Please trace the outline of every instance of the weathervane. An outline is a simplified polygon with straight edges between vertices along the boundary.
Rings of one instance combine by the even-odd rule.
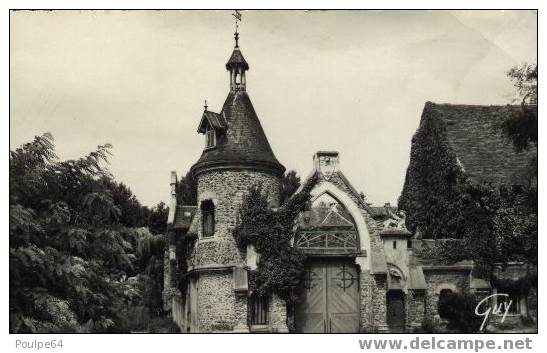
[[[238,21],[241,21],[242,17],[242,15],[238,10],[234,10],[234,13],[232,13],[232,17],[233,15],[235,19],[235,35],[234,33],[235,39],[235,47],[238,48],[238,41],[239,37],[238,28]]]

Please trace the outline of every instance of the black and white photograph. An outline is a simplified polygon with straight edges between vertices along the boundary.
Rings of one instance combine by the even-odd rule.
[[[9,244],[9,334],[24,338],[10,343],[14,350],[40,350],[34,334],[47,334],[51,352],[64,347],[50,343],[64,334],[119,334],[122,341],[145,334],[175,334],[183,348],[186,337],[206,343],[206,334],[235,334],[243,346],[251,334],[357,334],[352,348],[359,350],[416,349],[410,340],[434,339],[432,348],[463,351],[532,349],[529,336],[538,333],[538,135],[538,9],[461,9],[289,10],[57,9],[9,9],[9,180]],[[476,346],[462,348],[456,337],[466,338]],[[159,343],[166,336],[144,335]],[[301,335],[299,339],[312,340],[317,336]]]

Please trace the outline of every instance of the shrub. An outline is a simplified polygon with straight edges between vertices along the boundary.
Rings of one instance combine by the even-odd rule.
[[[440,298],[438,305],[438,312],[441,317],[448,320],[448,329],[452,329],[464,333],[477,332],[481,325],[483,319],[475,314],[475,309],[478,302],[474,296],[469,294],[455,293],[449,293]]]

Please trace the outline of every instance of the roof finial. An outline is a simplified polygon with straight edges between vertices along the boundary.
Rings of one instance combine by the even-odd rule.
[[[207,104],[207,100],[205,100],[204,103],[204,110],[207,111],[208,105]]]
[[[241,21],[242,16],[240,12],[237,10],[233,10],[235,11],[232,15],[234,16],[235,20],[235,31],[234,35],[235,41],[235,48],[238,48],[238,41],[239,37],[238,28],[238,21]]]

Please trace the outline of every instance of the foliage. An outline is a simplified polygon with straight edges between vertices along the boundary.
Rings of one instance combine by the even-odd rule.
[[[437,239],[433,247],[423,246],[421,255],[426,258],[434,258],[445,263],[452,263],[462,260],[474,260],[476,267],[476,276],[488,278],[492,276],[495,266],[513,261],[522,262],[530,264],[537,264],[537,211],[534,211],[532,205],[537,203],[530,202],[528,193],[513,190],[509,191],[504,188],[491,189],[467,183],[463,189],[473,190],[470,194],[463,191],[456,206],[462,207],[462,214],[468,214],[462,218],[462,236],[456,239]],[[472,202],[462,202],[467,200]]]
[[[148,325],[148,331],[146,332],[153,333],[180,333],[180,329],[174,322],[171,317],[157,317],[152,319]]]
[[[143,283],[141,272],[151,272],[150,254],[140,250],[163,248],[163,246],[151,246],[150,242],[162,244],[164,237],[154,237],[146,231],[127,227],[134,224],[135,219],[124,217],[124,211],[138,209],[138,202],[130,193],[129,189],[116,183],[104,165],[108,162],[111,146],[107,144],[79,159],[62,161],[56,157],[52,134],[44,134],[10,152],[9,236],[10,252],[10,332],[115,332],[126,331],[123,314],[128,308],[143,302]]]
[[[533,104],[537,102],[538,96],[538,68],[537,64],[529,64],[525,63],[521,65],[512,67],[507,73],[507,76],[511,79],[516,89],[516,96],[515,100],[519,101],[523,104]]]
[[[495,287],[504,291],[513,293],[524,296],[527,296],[532,288],[537,288],[538,284],[538,279],[537,272],[533,273],[532,274],[530,270],[526,275],[517,279],[501,278],[494,277],[492,280],[492,285]]]
[[[512,67],[507,74],[509,78],[513,81],[517,94],[516,100],[520,100],[520,110],[515,111],[515,113],[503,123],[502,127],[505,134],[511,141],[515,149],[520,152],[520,151],[528,149],[531,144],[537,145],[538,141],[538,117],[537,110],[538,88],[538,69],[537,64],[522,64],[524,65]]]
[[[297,176],[295,169],[285,173],[281,181],[281,185],[280,202],[282,204],[284,203],[297,191],[301,184],[300,182],[300,178],[301,177]]]
[[[514,112],[511,117],[504,121],[502,125],[502,129],[504,133],[511,141],[515,149],[519,152],[528,149],[531,144],[537,145],[538,139],[538,122],[537,107],[522,106],[521,109]]]
[[[197,187],[195,181],[192,176],[191,172],[188,172],[185,176],[179,180],[176,186],[176,190],[177,200],[178,203],[184,205],[197,205]]]
[[[165,234],[166,230],[168,215],[168,208],[164,202],[160,202],[150,210],[148,220],[148,226],[151,233],[156,234]]]
[[[185,301],[188,281],[187,272],[187,251],[191,247],[188,242],[193,242],[192,238],[184,237],[177,237],[177,240],[173,242],[176,247],[176,263],[175,274],[174,274],[177,287],[182,294],[183,301],[184,299]],[[186,175],[177,182],[176,191],[177,204],[184,205],[197,205],[197,187],[196,182],[190,170]]]
[[[110,191],[112,202],[119,207],[120,211],[119,222],[128,227],[140,227],[147,226],[147,222],[149,210],[145,206],[144,208],[132,192],[130,188],[123,183],[119,183],[110,177],[103,177],[100,181],[105,189]]]
[[[413,139],[412,153],[404,189],[399,201],[399,207],[406,212],[406,226],[413,232],[419,231],[424,239],[437,239],[433,247],[425,246],[422,250],[422,256],[439,260],[446,263],[451,263],[462,260],[475,260],[477,275],[491,276],[495,264],[511,261],[524,261],[537,265],[537,182],[532,171],[529,180],[522,180],[522,186],[509,188],[503,185],[482,184],[471,182],[457,163],[457,159],[447,143],[444,121],[435,117],[436,112],[425,112],[420,128]]]
[[[312,179],[301,191],[290,198],[277,210],[272,209],[268,202],[268,196],[262,190],[260,186],[252,186],[243,200],[240,210],[238,224],[234,230],[233,234],[239,247],[243,250],[249,245],[255,245],[256,251],[260,254],[258,267],[257,271],[251,274],[251,287],[260,295],[267,295],[274,292],[281,298],[289,303],[297,300],[297,289],[303,275],[305,256],[291,245],[294,223],[300,212],[309,207],[309,202],[311,198],[310,191],[313,181]]]
[[[467,233],[475,231],[475,226],[464,221],[470,217],[477,219],[474,204],[481,201],[481,190],[475,190],[469,186],[460,168],[456,162],[457,158],[448,145],[444,122],[436,116],[436,111],[425,111],[420,128],[413,137],[410,160],[403,191],[399,199],[399,208],[405,211],[407,228],[414,233],[418,228],[423,237],[429,239],[455,237],[460,239]]]
[[[448,293],[440,298],[438,304],[438,312],[440,316],[448,320],[448,328],[456,331],[460,333],[468,333],[477,332],[480,328],[482,321],[482,317],[475,315],[475,309],[478,302],[474,296],[466,293]]]

